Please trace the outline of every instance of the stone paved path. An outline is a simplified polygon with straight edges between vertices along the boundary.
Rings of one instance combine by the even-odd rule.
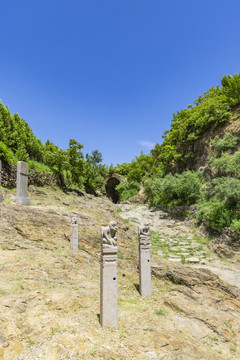
[[[215,254],[211,253],[206,244],[207,243],[206,239],[197,236],[192,227],[186,222],[171,219],[168,214],[162,211],[151,211],[147,205],[125,204],[119,204],[118,206],[120,210],[119,214],[123,219],[127,219],[137,225],[149,222],[151,228],[155,233],[151,233],[152,252],[173,262],[177,262],[188,263],[195,267],[199,268],[203,266],[217,275],[224,281],[236,287],[240,288],[240,270],[238,265],[234,261],[228,264],[223,264]]]
[[[137,225],[142,224],[146,222],[149,223],[152,231],[151,235],[152,251],[162,257],[166,258],[170,261],[175,262],[183,262],[195,264],[201,263],[202,264],[208,263],[213,260],[212,255],[204,244],[206,240],[196,235],[195,229],[191,228],[190,225],[183,221],[171,219],[166,212],[160,211],[152,211],[147,205],[125,204],[119,204],[118,206],[120,210],[119,214],[123,219],[127,219]]]

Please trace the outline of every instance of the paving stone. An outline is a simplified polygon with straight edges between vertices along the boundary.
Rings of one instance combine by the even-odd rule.
[[[195,263],[199,263],[200,261],[200,259],[196,257],[189,257],[191,258],[186,258],[185,261],[188,262]]]
[[[178,247],[170,247],[169,250],[175,252],[181,251],[182,250]]]
[[[167,260],[174,262],[180,262],[183,260],[180,258],[170,258]]]

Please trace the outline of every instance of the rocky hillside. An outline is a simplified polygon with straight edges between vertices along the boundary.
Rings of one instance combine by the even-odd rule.
[[[103,197],[94,197],[81,192],[64,193],[53,187],[38,188],[30,186],[31,207],[20,207],[13,203],[14,190],[4,190],[4,203],[0,204],[0,268],[1,272],[0,289],[0,360],[30,360],[127,359],[175,359],[190,360],[197,359],[236,360],[240,358],[239,336],[240,323],[239,253],[234,253],[230,259],[220,259],[212,253],[208,245],[208,239],[197,233],[192,224],[169,219],[165,212],[150,212],[147,207],[128,204],[116,205]],[[100,328],[99,320],[99,268],[99,239],[100,225],[104,225],[114,218],[118,223],[119,269],[118,274],[119,296],[119,329]],[[147,219],[152,227],[152,297],[142,298],[138,292],[138,262],[137,225]],[[72,215],[79,218],[79,252],[71,253],[69,249],[70,224]],[[198,258],[199,262],[186,261],[190,257]]]
[[[227,122],[219,123],[214,123],[212,127],[199,138],[193,145],[193,151],[195,155],[192,165],[189,161],[188,167],[195,170],[208,165],[208,152],[210,148],[210,141],[214,139],[217,135],[222,138],[226,133],[231,133],[239,138],[240,138],[240,105],[231,110],[231,114]]]

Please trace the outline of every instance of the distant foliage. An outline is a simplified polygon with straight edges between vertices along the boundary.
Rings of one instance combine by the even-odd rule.
[[[221,82],[222,84],[222,93],[227,97],[229,105],[231,106],[235,106],[239,104],[240,104],[240,74],[234,74],[233,76],[229,75],[224,75]]]
[[[214,154],[212,154],[216,157],[222,156],[221,155],[222,153],[235,148],[239,141],[239,140],[240,139],[229,132],[225,134],[226,135],[222,138],[221,138],[218,136],[215,137],[210,143],[212,150],[213,148]]]
[[[126,181],[121,182],[121,184],[117,186],[117,190],[119,194],[121,200],[126,200],[135,195],[139,192],[141,186],[147,178],[154,170],[154,158],[150,155],[148,155],[141,153],[139,157],[137,155],[131,163],[124,163],[116,167],[111,168],[111,173],[115,172],[126,177]]]
[[[211,142],[210,159],[210,163],[214,177],[214,179],[207,179],[201,193],[201,198],[197,205],[199,205],[198,220],[202,222],[206,225],[213,228],[220,229],[227,227],[231,227],[237,230],[240,230],[240,149],[233,154],[231,150],[235,149],[239,141],[238,137],[234,136],[230,133],[226,133],[223,138],[215,137]]]
[[[132,197],[133,196],[137,195],[140,189],[140,184],[136,181],[129,181],[126,179],[125,178],[116,188],[116,189],[118,192],[121,200],[123,201],[128,199]]]
[[[150,174],[153,170],[154,158],[150,155],[144,154],[143,152],[139,155],[141,156],[136,156],[134,160],[130,163],[125,163],[121,164],[116,167],[111,169],[111,172],[115,172],[126,177],[130,181],[135,181],[139,182],[143,181],[145,176]]]
[[[236,74],[232,76],[228,75],[223,76],[221,83],[222,87],[220,89],[219,86],[210,88],[204,95],[201,95],[195,100],[193,105],[189,105],[188,108],[181,110],[174,114],[170,130],[166,131],[163,136],[164,140],[162,145],[157,144],[151,152],[152,156],[156,159],[156,165],[163,164],[166,175],[170,171],[183,171],[189,158],[194,159],[193,143],[215,123],[220,123],[226,121],[228,118],[232,107],[240,104],[240,74]]]
[[[218,88],[212,88],[202,96],[196,99],[194,107],[190,104],[188,108],[174,114],[170,130],[164,133],[164,140],[162,145],[157,144],[155,148],[151,152],[154,157],[158,159],[158,162],[163,164],[166,173],[169,171],[175,171],[184,169],[188,158],[194,157],[193,146],[194,142],[204,133],[209,129],[212,124],[217,122],[220,123],[228,120],[230,107],[227,97],[223,95],[221,90]]]
[[[211,163],[212,168],[216,171],[215,177],[230,176],[230,177],[239,178],[240,180],[240,151],[238,151],[234,154],[230,154],[226,152],[223,152],[221,156],[218,158],[213,158],[210,163]]]
[[[99,189],[103,189],[103,184],[108,171],[105,165],[102,164],[102,154],[95,150],[89,155],[84,156],[82,151],[83,145],[73,139],[69,139],[69,146],[67,150],[63,150],[53,143],[48,140],[43,144],[40,140],[36,138],[29,126],[24,120],[20,118],[18,114],[11,115],[10,110],[0,102],[0,159],[12,163],[16,164],[19,160],[28,162],[30,169],[34,169],[37,173],[46,172],[50,172],[58,178],[63,187],[68,187],[72,185],[76,185],[81,188],[85,186],[88,192],[93,192]]]
[[[0,160],[5,160],[6,162],[15,164],[17,163],[17,159],[11,150],[1,141],[0,142]]]
[[[200,210],[198,214],[198,219],[207,225],[216,228],[222,228],[226,227],[235,226],[236,228],[236,222],[240,221],[240,180],[234,178],[224,177],[213,180],[209,186],[208,191],[205,191],[203,200],[199,203]]]
[[[200,197],[200,191],[203,180],[202,173],[187,171],[180,174],[175,175],[169,174],[162,178],[158,176],[156,176],[146,182],[145,188],[145,192],[149,197],[151,204],[156,206],[163,205],[169,206],[174,205],[190,205],[195,203]]]
[[[23,160],[27,161],[29,159],[35,160],[41,162],[43,161],[44,151],[44,147],[40,140],[37,139],[28,125],[24,120],[20,118],[18,114],[11,115],[9,109],[0,102],[0,139],[15,155],[18,160]]]
[[[91,154],[92,155],[86,154],[86,160],[84,164],[84,184],[86,189],[91,189],[89,190],[94,192],[98,189],[102,191],[102,192],[106,192],[103,185],[108,172],[106,166],[102,164],[103,158],[102,160],[102,155],[98,150],[94,150]]]
[[[163,136],[163,144],[156,144],[147,159],[148,163],[145,167],[141,166],[143,159],[135,158],[133,163],[118,165],[116,171],[125,176],[127,180],[119,189],[123,195],[133,188],[132,181],[143,184],[151,205],[172,207],[174,204],[179,206],[195,204],[198,209],[198,220],[208,226],[220,230],[226,227],[231,227],[240,231],[240,162],[239,137],[227,132],[221,139],[218,135],[211,141],[209,149],[209,164],[211,168],[211,177],[205,176],[197,172],[186,171],[188,165],[194,163],[195,151],[194,143],[214,125],[222,123],[229,119],[231,109],[240,104],[240,73],[232,76],[228,75],[223,76],[220,86],[213,87],[195,100],[193,104],[173,115],[171,129],[165,132]]]

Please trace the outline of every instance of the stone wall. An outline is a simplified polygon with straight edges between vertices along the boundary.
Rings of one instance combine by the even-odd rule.
[[[1,185],[4,187],[11,189],[16,187],[17,171],[17,166],[15,165],[9,164],[4,161],[2,161],[2,178]],[[34,171],[32,169],[29,173],[28,181],[28,185],[32,185],[39,186],[50,185],[54,183],[57,183],[57,180],[52,174],[48,173],[38,174]]]

